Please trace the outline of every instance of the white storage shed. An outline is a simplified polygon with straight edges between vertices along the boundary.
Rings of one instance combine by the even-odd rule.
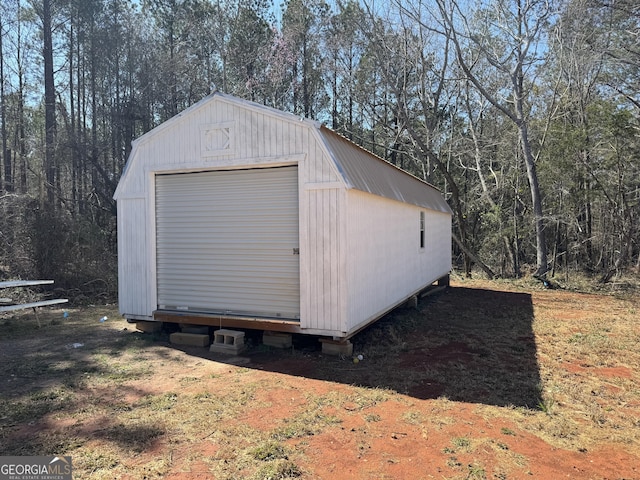
[[[345,339],[438,280],[446,281],[451,267],[451,211],[439,190],[363,149],[316,122],[224,94],[214,93],[136,140],[114,196],[118,210],[119,309],[128,320],[158,321],[247,328],[309,334]]]

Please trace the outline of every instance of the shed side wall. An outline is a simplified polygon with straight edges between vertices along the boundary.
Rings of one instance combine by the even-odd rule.
[[[118,236],[118,268],[119,308],[122,315],[128,316],[151,317],[152,306],[150,301],[149,280],[148,275],[149,269],[146,232],[147,218],[146,202],[144,198],[127,198],[118,200],[117,204],[118,212],[117,218]]]
[[[451,218],[449,214],[425,209],[350,189],[347,200],[348,208],[347,218],[348,240],[347,278],[348,286],[348,329],[352,330],[368,320],[386,311],[418,290],[449,273],[451,266],[451,248],[450,244]],[[425,248],[420,248],[420,211],[425,212]]]

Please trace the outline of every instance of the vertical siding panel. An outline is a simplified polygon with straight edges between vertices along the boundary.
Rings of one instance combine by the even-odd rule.
[[[331,231],[333,228],[333,222],[331,216],[331,190],[322,190],[323,204],[323,253],[324,257],[323,261],[324,281],[324,301],[323,315],[326,320],[328,327],[332,327],[334,319],[332,313],[332,293],[335,281],[331,274],[331,270],[334,254],[334,246],[331,241]]]
[[[274,156],[278,155],[278,146],[277,129],[277,125],[282,122],[279,120],[273,120],[267,123],[268,127],[268,136],[267,140],[269,143],[269,154]]]
[[[332,283],[331,288],[331,316],[333,329],[339,329],[339,312],[338,314],[339,299],[338,295],[340,284],[338,270],[340,251],[340,246],[338,240],[339,217],[338,200],[338,190],[331,190],[330,193],[332,227],[331,231],[332,261],[330,266]]]
[[[310,287],[309,283],[310,275],[309,246],[308,248],[309,236],[309,221],[308,217],[309,201],[309,197],[308,192],[303,188],[307,181],[306,170],[306,162],[304,158],[298,166],[298,170],[299,212],[299,239],[300,255],[299,259],[300,263],[300,324],[301,328],[309,328],[310,311],[309,307]],[[276,122],[276,131],[281,132],[281,122]],[[277,139],[276,143],[279,144],[281,139],[280,134],[276,134]]]
[[[290,152],[298,152],[303,150],[300,148],[302,136],[304,133],[300,127],[297,124],[294,128],[294,134],[291,139],[288,143]]]
[[[335,227],[334,222],[334,213],[332,199],[333,189],[323,191],[324,202],[325,244],[325,263],[324,261],[326,295],[325,314],[328,326],[333,329],[335,324],[334,307],[334,290],[336,287],[336,279],[333,274],[333,265],[335,261],[335,245],[333,241],[333,231]]]
[[[334,178],[332,178],[332,173],[328,160],[326,161],[323,162],[323,180],[327,182],[330,182],[334,180]],[[319,145],[317,148],[320,149]]]
[[[148,306],[147,272],[148,272],[146,245],[147,239],[144,227],[146,223],[146,216],[145,199],[121,199],[118,203],[118,247],[119,305],[120,313],[124,315],[150,316],[151,312]]]
[[[245,140],[248,150],[248,157],[253,157],[258,156],[258,152],[259,146],[256,140],[259,136],[257,126],[257,120],[258,114],[253,112],[250,115],[251,124],[251,128],[248,136]]]
[[[264,140],[263,133],[259,127],[261,124],[262,115],[258,113],[254,113],[252,116],[252,136],[247,139],[247,143],[251,144],[251,153],[252,157],[258,157],[262,156],[263,148],[264,147],[263,142]]]
[[[229,118],[236,120],[237,130],[237,151],[236,156],[239,158],[245,158],[248,156],[247,139],[250,134],[250,112],[240,108],[229,105],[227,114]]]
[[[159,151],[160,142],[148,142],[145,151],[145,161],[142,165],[151,165],[154,169],[159,167],[159,161],[157,153],[158,149]],[[140,171],[140,177],[144,176],[142,171]]]
[[[309,239],[309,249],[311,278],[309,279],[310,285],[310,296],[309,300],[311,309],[310,308],[311,315],[310,322],[311,328],[318,328],[318,323],[319,311],[318,304],[319,300],[318,293],[317,250],[317,218],[316,214],[317,204],[317,192],[311,191],[309,194],[309,205],[308,220],[310,224]]]
[[[248,131],[246,137],[243,138],[243,141],[246,147],[246,152],[243,158],[251,158],[256,156],[255,150],[256,148],[253,139],[255,139],[256,131],[256,124],[255,126],[256,118],[256,114],[253,112],[247,112],[248,122]]]
[[[305,321],[308,328],[315,328],[315,285],[314,281],[315,277],[314,270],[314,263],[315,253],[313,249],[313,220],[311,215],[313,199],[312,196],[312,192],[304,192],[307,199],[307,206],[305,213],[307,226],[305,250],[303,254],[306,256],[307,262],[307,278],[305,279],[308,287],[306,292],[307,296],[305,300],[308,306],[308,317],[300,320]]]
[[[187,145],[185,145],[185,151],[188,151],[188,158],[186,161],[189,163],[195,163],[199,158],[199,152],[197,148],[199,143],[200,129],[200,125],[204,123],[202,120],[203,114],[203,109],[200,114],[192,117],[194,118],[189,122],[188,127],[187,135],[184,136],[187,138]]]
[[[323,261],[322,265],[323,273],[323,315],[328,326],[332,326],[333,320],[331,312],[332,308],[331,301],[331,294],[333,287],[331,272],[331,266],[333,254],[333,246],[331,243],[331,234],[332,224],[330,216],[330,198],[331,190],[322,190],[322,203],[323,209],[322,213],[323,223],[322,235],[323,241]]]
[[[222,119],[230,119],[230,116],[228,112],[228,103],[220,101],[216,103],[216,108],[212,108],[208,109],[209,112],[208,123],[219,123],[223,121]]]
[[[350,250],[349,226],[348,223],[349,219],[348,215],[349,207],[347,189],[341,189],[338,193],[339,204],[338,205],[338,219],[337,224],[339,229],[338,234],[339,253],[338,264],[338,275],[340,279],[340,284],[338,287],[338,310],[339,325],[341,329],[346,331],[348,326],[349,286],[348,267],[349,263],[348,254]]]
[[[246,154],[245,145],[246,144],[245,137],[249,134],[247,118],[247,111],[236,111],[234,117],[237,118],[237,132],[236,145],[237,147],[236,156],[240,158],[246,158]]]
[[[253,143],[254,139],[258,139],[255,145],[253,145],[253,155],[260,157],[264,156],[265,148],[264,144],[265,142],[264,130],[262,128],[264,117],[262,114],[255,114],[254,127],[254,135],[249,141]]]
[[[182,143],[182,139],[183,135],[181,130],[183,129],[184,122],[179,122],[176,128],[177,132],[173,132],[173,135],[164,135],[163,138],[166,150],[164,150],[170,152],[170,156],[169,163],[184,163],[183,156],[179,154],[181,149]]]
[[[317,215],[320,224],[317,233],[320,240],[318,247],[319,248],[318,255],[319,262],[318,267],[321,277],[319,280],[319,286],[320,290],[319,294],[321,309],[319,313],[319,318],[323,319],[323,322],[327,322],[330,320],[327,314],[327,294],[329,293],[331,285],[328,282],[327,274],[328,254],[329,256],[327,241],[326,237],[328,225],[326,217],[326,205],[325,198],[327,192],[323,190],[319,190],[317,194],[319,198]]]
[[[318,273],[318,277],[316,280],[316,297],[318,300],[316,316],[316,320],[318,327],[322,328],[324,323],[324,271],[323,267],[324,261],[323,236],[324,232],[322,220],[322,191],[318,190],[314,192],[315,204],[315,209],[314,213],[316,228],[315,226],[316,252],[316,269]]]
[[[336,332],[346,331],[340,292],[343,287],[340,263],[342,259],[339,242],[340,232],[338,204],[339,192],[334,188],[318,188],[319,184],[336,179],[326,157],[313,132],[304,128],[300,137],[311,143],[305,147],[308,152],[303,170],[306,183],[317,185],[304,193],[309,202],[307,223],[308,249],[308,274],[309,296],[306,300],[312,308],[308,312],[308,327]]]
[[[284,122],[280,121],[276,121],[278,122],[274,122],[275,126],[275,133],[274,137],[276,142],[276,155],[280,155],[284,154],[284,143],[283,132]]]

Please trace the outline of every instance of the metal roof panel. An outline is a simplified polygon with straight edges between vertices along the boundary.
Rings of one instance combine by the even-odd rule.
[[[347,139],[326,127],[322,126],[320,130],[320,134],[331,153],[334,161],[348,186],[355,189],[428,209],[451,214],[452,212],[449,206],[438,189],[432,185],[418,178],[360,147]]]

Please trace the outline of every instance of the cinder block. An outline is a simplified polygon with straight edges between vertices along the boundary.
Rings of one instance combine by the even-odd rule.
[[[190,325],[186,324],[181,324],[180,327],[182,332],[185,333],[208,335],[209,331],[209,327],[207,326]]]
[[[407,308],[417,308],[418,304],[418,299],[417,295],[412,295],[414,296],[409,297],[405,304]]]
[[[152,333],[161,331],[162,327],[162,322],[154,321],[136,321],[136,329],[142,332],[147,333]]]
[[[279,332],[265,331],[263,333],[263,344],[271,347],[280,348],[284,349],[292,347],[292,336],[293,335]]]
[[[208,346],[210,342],[210,338],[209,335],[198,334],[179,332],[175,332],[170,335],[170,341],[172,344],[193,346],[204,347]]]
[[[231,354],[238,354],[245,350],[246,346],[244,342],[245,333],[240,331],[224,329],[214,331],[214,340],[210,347],[210,351],[213,352]]]
[[[348,340],[339,341],[327,339],[319,339],[322,344],[322,353],[328,355],[338,356],[342,355],[349,356],[353,354],[353,344]]]

